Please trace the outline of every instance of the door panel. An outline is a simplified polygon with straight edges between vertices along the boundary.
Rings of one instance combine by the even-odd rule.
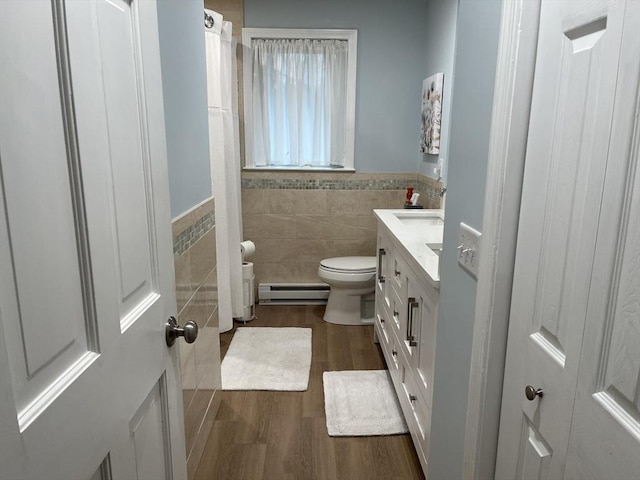
[[[153,206],[149,183],[150,175],[149,145],[144,130],[148,122],[146,111],[140,107],[140,101],[144,101],[143,82],[139,75],[141,58],[137,40],[139,35],[136,13],[132,3],[120,0],[115,1],[99,0],[97,4],[98,10],[98,27],[102,62],[110,156],[110,178],[113,191],[113,229],[116,234],[114,240],[118,261],[121,329],[125,330],[138,316],[141,310],[156,300],[157,270],[156,260],[153,255]]]
[[[163,479],[170,478],[168,474],[171,464],[168,433],[166,428],[169,424],[166,393],[163,376],[157,383],[134,416],[130,423],[130,436],[135,457],[137,479]]]
[[[609,157],[618,161],[610,161],[607,166],[595,258],[595,272],[592,281],[570,438],[566,472],[568,478],[640,478],[640,207],[640,169],[638,165],[640,141],[640,37],[637,32],[640,25],[640,4],[630,1],[625,14],[625,23],[630,26],[624,32],[621,52],[618,88]]]
[[[110,460],[108,455],[103,461],[95,472],[90,478],[90,480],[111,480],[112,476],[110,470]]]
[[[9,0],[0,2],[0,262],[0,442],[0,478],[48,479],[128,478],[186,478],[182,401],[177,350],[167,348],[163,332],[167,317],[176,313],[168,192],[156,2],[88,0],[82,2]]]
[[[542,350],[551,355],[564,367],[569,339],[576,334],[569,321],[575,308],[580,309],[582,288],[575,284],[575,272],[582,267],[588,272],[588,259],[591,254],[595,217],[589,214],[598,196],[589,197],[601,177],[608,144],[607,136],[600,134],[610,122],[616,79],[614,75],[600,75],[601,70],[615,71],[622,23],[621,12],[602,12],[599,8],[592,12],[584,12],[584,5],[575,12],[563,12],[560,6],[554,8],[544,5],[541,22],[546,28],[541,32],[539,50],[544,59],[537,70],[527,157],[527,161],[537,163],[538,203],[529,225],[533,227],[522,234],[537,247],[530,260],[539,262],[530,284],[535,290],[531,335]]]
[[[640,307],[638,290],[640,283],[640,171],[637,167],[639,130],[636,125],[636,142],[631,171],[633,182],[625,206],[627,219],[616,240],[601,248],[608,251],[616,247],[613,276],[604,275],[612,280],[609,287],[597,292],[588,314],[589,323],[585,331],[585,340],[575,404],[567,463],[567,477],[572,478],[638,478],[640,473]],[[607,296],[600,303],[601,292]]]
[[[604,186],[604,177],[610,157],[611,127],[613,123],[625,10],[625,2],[542,1],[537,53],[516,255],[496,478],[563,478],[584,332],[599,229],[599,215]],[[524,390],[527,385],[542,389],[545,397],[526,400]]]
[[[21,432],[97,358],[99,350],[90,265],[87,248],[88,236],[81,182],[78,177],[79,158],[75,142],[77,136],[75,115],[67,100],[71,92],[70,78],[58,74],[58,68],[68,71],[67,44],[53,13],[50,9],[28,26],[19,22],[2,29],[2,45],[12,44],[11,52],[3,49],[3,64],[15,62],[19,83],[8,75],[1,75],[0,87],[2,154],[3,158],[20,158],[20,161],[2,161],[0,212],[3,216],[0,253],[2,284],[0,295],[7,334],[16,340],[7,344],[10,360],[15,367],[11,372]],[[24,56],[30,58],[31,64],[40,66],[44,71],[33,71],[19,61]],[[28,39],[18,32],[35,28],[39,33]],[[33,115],[34,96],[41,110],[39,115]],[[29,6],[19,5],[21,19]]]
[[[518,458],[518,472],[515,478],[519,479],[540,479],[549,478],[549,471],[552,455],[551,449],[542,438],[536,428],[525,417],[523,419],[522,435],[519,450],[520,458]]]

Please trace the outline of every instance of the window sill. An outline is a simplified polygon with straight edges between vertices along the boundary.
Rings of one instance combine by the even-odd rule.
[[[243,167],[241,171],[273,172],[292,171],[296,172],[337,173],[353,173],[357,171],[353,168],[342,168],[338,169],[334,168],[304,167]]]

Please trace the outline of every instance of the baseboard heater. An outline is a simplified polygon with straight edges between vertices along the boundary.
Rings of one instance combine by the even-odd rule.
[[[329,294],[330,289],[329,285],[322,283],[260,283],[258,289],[258,303],[261,305],[307,305],[326,304]]]

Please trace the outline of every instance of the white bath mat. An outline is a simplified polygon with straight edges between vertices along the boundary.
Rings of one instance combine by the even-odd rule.
[[[308,387],[311,358],[311,342],[312,328],[277,327],[241,327],[236,330],[228,350],[221,365],[222,390],[263,390],[286,391],[305,391]]]
[[[324,372],[323,377],[326,419],[328,434],[332,436],[364,436],[387,435],[407,433],[408,429],[392,384],[391,379],[387,370],[371,370],[367,371],[346,371]]]

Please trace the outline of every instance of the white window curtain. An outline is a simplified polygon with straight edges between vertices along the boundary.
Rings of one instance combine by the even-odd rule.
[[[290,39],[254,39],[252,43],[253,57],[253,74],[252,89],[254,126],[253,131],[254,165],[258,167],[310,167],[343,168],[345,164],[345,148],[348,58],[348,42],[344,40]]]

